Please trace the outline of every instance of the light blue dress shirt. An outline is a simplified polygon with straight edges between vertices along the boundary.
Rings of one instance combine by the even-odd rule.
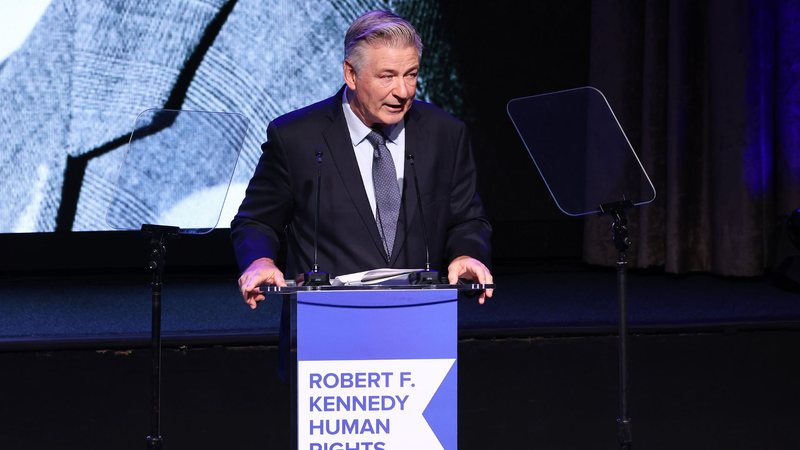
[[[376,211],[376,204],[372,172],[372,168],[374,148],[366,138],[371,129],[362,122],[352,110],[347,100],[347,89],[345,88],[342,99],[342,105],[349,133],[354,150],[361,176],[373,215]],[[403,190],[405,150],[405,137],[404,120],[385,129],[386,145],[390,152],[394,162],[401,194]]]

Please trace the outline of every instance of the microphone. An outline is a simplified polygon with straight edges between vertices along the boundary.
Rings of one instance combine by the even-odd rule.
[[[318,229],[320,210],[321,169],[323,152],[317,149],[316,154],[317,173],[316,194],[316,203],[314,229],[314,260],[312,270],[303,274],[303,284],[306,286],[313,286],[330,285],[330,275],[326,272],[319,271],[318,260]]]
[[[423,285],[426,284],[439,284],[439,273],[435,270],[431,270],[430,266],[429,245],[428,237],[425,223],[417,174],[415,164],[414,153],[409,153],[406,157],[410,164],[412,171],[417,200],[418,213],[420,217],[426,256],[425,269],[414,273],[411,279],[411,284]]]

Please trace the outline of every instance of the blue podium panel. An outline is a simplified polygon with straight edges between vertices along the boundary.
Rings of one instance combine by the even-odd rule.
[[[456,450],[457,444],[457,293],[455,289],[431,290],[394,290],[297,292],[296,311],[297,349],[297,412],[298,450]]]

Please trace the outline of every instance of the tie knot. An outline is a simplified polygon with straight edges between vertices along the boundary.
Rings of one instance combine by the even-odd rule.
[[[385,145],[386,139],[382,132],[378,130],[372,129],[368,135],[367,134],[367,139],[372,145],[376,147],[381,145]]]

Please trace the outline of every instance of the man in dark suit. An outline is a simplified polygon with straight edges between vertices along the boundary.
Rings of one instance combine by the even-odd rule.
[[[414,28],[406,20],[385,11],[371,11],[355,20],[345,36],[344,86],[334,97],[274,119],[267,128],[268,141],[262,145],[263,154],[247,189],[246,197],[231,225],[235,251],[242,274],[238,282],[244,299],[253,309],[264,296],[257,288],[262,284],[285,285],[284,275],[276,265],[282,241],[287,245],[286,272],[292,274],[311,269],[314,259],[317,169],[321,170],[318,252],[319,269],[338,275],[382,267],[415,268],[425,266],[425,233],[428,237],[433,268],[447,267],[448,280],[454,284],[460,277],[492,284],[492,276],[485,264],[489,261],[491,229],[476,191],[475,169],[465,125],[442,110],[414,98],[422,44]],[[423,218],[418,211],[414,174],[418,178]],[[489,289],[478,299],[481,303],[493,293]]]

